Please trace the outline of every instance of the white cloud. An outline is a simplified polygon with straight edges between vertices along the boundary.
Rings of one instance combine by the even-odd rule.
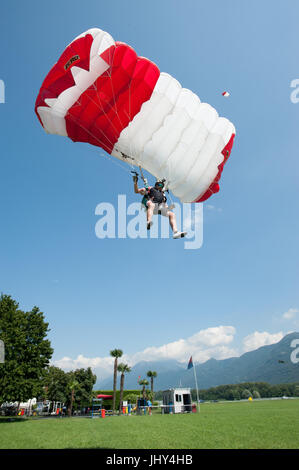
[[[234,327],[230,326],[220,326],[218,327],[213,327],[203,330],[202,330],[190,337],[188,341],[195,344],[199,346],[214,346],[222,344],[222,343],[227,344],[233,341],[234,335],[236,331]]]
[[[93,370],[97,370],[101,371],[101,375],[108,376],[111,372],[111,368],[113,368],[114,358],[109,356],[107,357],[99,357],[89,358],[84,356],[80,354],[74,359],[68,357],[64,357],[58,360],[52,361],[51,365],[53,365],[67,371],[83,368],[91,367]]]
[[[194,361],[200,363],[204,362],[211,358],[222,359],[239,355],[236,351],[228,346],[233,341],[236,330],[231,326],[219,326],[202,330],[185,339],[181,339],[156,347],[149,347],[132,355],[123,355],[118,362],[125,362],[132,366],[140,361],[145,360],[175,359],[180,362],[187,362],[192,354]],[[64,370],[74,370],[80,368],[84,368],[91,367],[98,377],[105,378],[112,374],[114,360],[111,356],[90,358],[79,355],[76,360],[65,356],[61,359],[53,361],[52,364]]]
[[[273,344],[281,340],[284,336],[282,332],[276,333],[277,334],[273,334],[266,332],[259,332],[257,331],[245,337],[243,341],[243,348],[245,352],[248,352],[259,348],[260,347],[267,345]]]
[[[299,313],[299,309],[295,308],[290,308],[289,310],[283,313],[282,318],[286,320],[292,320],[296,318],[298,313]]]
[[[175,359],[181,362],[187,361],[192,354],[194,360],[198,362],[204,362],[212,357],[219,359],[236,355],[236,351],[227,347],[227,345],[234,340],[235,328],[231,326],[220,326],[201,330],[190,337],[186,339],[182,339],[157,347],[150,347],[141,352],[135,354],[131,359],[135,362],[142,360]]]

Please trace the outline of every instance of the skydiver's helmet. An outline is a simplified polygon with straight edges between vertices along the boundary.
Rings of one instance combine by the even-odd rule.
[[[163,189],[164,185],[164,182],[162,181],[157,180],[155,184],[155,188],[158,189]]]

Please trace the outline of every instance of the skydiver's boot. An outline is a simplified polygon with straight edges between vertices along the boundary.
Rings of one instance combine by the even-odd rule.
[[[150,229],[153,224],[152,220],[151,222],[147,222],[147,230],[151,230]]]
[[[187,232],[186,231],[182,232],[177,231],[177,232],[174,233],[173,236],[174,239],[177,239],[185,237],[187,234]]]

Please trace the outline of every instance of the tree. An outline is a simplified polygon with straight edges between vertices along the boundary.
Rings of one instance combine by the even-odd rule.
[[[147,376],[150,378],[151,382],[151,386],[152,402],[154,399],[154,378],[157,377],[157,373],[158,372],[154,371],[149,370],[147,373]]]
[[[46,371],[46,375],[44,380],[45,390],[46,388],[45,398],[51,401],[58,401],[62,403],[67,403],[69,397],[67,388],[68,384],[68,376],[66,372],[59,368],[54,366],[49,366]]]
[[[69,417],[72,416],[72,410],[75,399],[75,392],[79,385],[79,382],[75,379],[75,375],[72,371],[68,373],[69,380],[68,385],[69,396],[67,412]]]
[[[261,398],[260,394],[258,390],[253,390],[252,397],[256,399],[260,399]]]
[[[120,349],[115,349],[110,351],[110,355],[115,358],[114,363],[114,368],[113,387],[113,413],[115,413],[116,396],[117,376],[117,372],[118,358],[119,358],[123,355],[123,351]]]
[[[76,407],[85,405],[91,403],[93,396],[93,387],[96,382],[97,377],[92,372],[91,368],[89,367],[86,369],[82,368],[74,371],[74,376],[77,382],[78,382],[78,386],[76,390],[76,397],[75,401],[76,403]]]
[[[44,314],[35,306],[31,311],[25,312],[19,309],[19,304],[8,295],[1,295],[0,300],[0,338],[3,342],[5,347],[5,362],[0,364],[0,402],[9,401],[26,401],[31,398],[40,396],[43,392],[43,379],[46,373],[46,368],[48,365],[53,353],[50,342],[46,337],[49,331],[48,324],[44,320]]]
[[[121,371],[120,390],[120,394],[119,409],[119,413],[121,413],[123,399],[124,383],[125,373],[127,373],[131,372],[131,367],[124,363],[120,363],[117,369],[120,373]]]
[[[73,411],[73,408],[77,409],[88,404],[92,401],[93,395],[93,387],[96,382],[96,375],[93,374],[90,367],[86,369],[81,368],[71,372],[67,373],[68,379],[68,384],[67,388],[68,392],[68,398],[67,402],[68,406],[68,415],[71,416]]]
[[[247,398],[252,397],[252,395],[250,391],[251,390],[249,390],[245,388],[242,392],[242,398],[249,399]]]
[[[139,397],[139,395],[132,393],[125,395],[125,399],[129,401],[132,405],[137,403],[137,401]]]
[[[240,390],[236,387],[234,387],[233,392],[233,399],[236,400],[240,400],[241,396]]]
[[[142,385],[143,389],[142,387],[142,393],[143,399],[146,399],[146,392],[145,387],[150,384],[149,383],[146,379],[141,379],[143,380],[139,380],[139,385]]]
[[[48,367],[46,376],[44,380],[45,397],[51,401],[58,401],[67,405],[69,417],[71,416],[74,407],[77,408],[91,403],[93,396],[93,387],[96,381],[96,375],[93,374],[90,367],[86,369],[81,368],[67,373],[57,367],[52,366]]]

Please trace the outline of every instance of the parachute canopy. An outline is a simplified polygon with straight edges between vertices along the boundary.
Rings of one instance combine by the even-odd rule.
[[[168,188],[183,202],[202,202],[219,190],[219,180],[225,163],[230,155],[235,134],[235,128],[229,120],[219,116],[216,110],[207,103],[202,103],[197,95],[181,86],[177,80],[168,74],[160,71],[156,64],[144,57],[138,57],[133,48],[124,43],[115,41],[109,34],[97,28],[93,28],[78,36],[64,51],[43,82],[35,104],[35,111],[46,132],[68,137],[76,142],[86,142],[102,148],[108,153],[132,165],[139,166],[146,170],[159,179],[166,179]]]

